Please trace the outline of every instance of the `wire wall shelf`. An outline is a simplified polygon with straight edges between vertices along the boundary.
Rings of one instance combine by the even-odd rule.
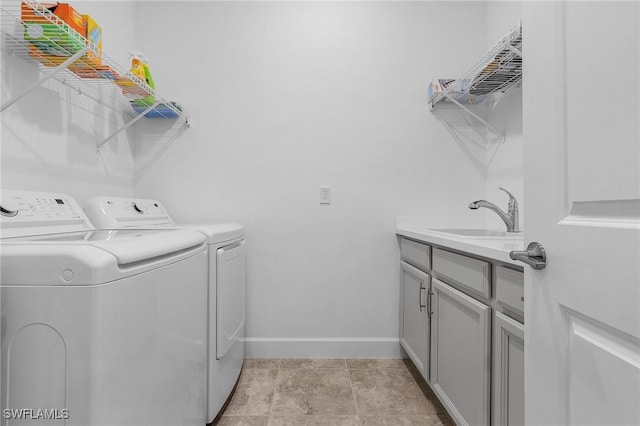
[[[172,119],[183,126],[190,126],[189,118],[179,105],[163,98],[143,80],[133,75],[55,14],[48,9],[51,5],[31,0],[25,0],[21,2],[3,2],[0,8],[1,52],[38,65],[41,77],[25,90],[2,103],[0,111],[4,111],[50,79],[55,80],[74,89],[80,94],[112,110],[125,113],[125,122],[97,145],[98,150],[107,142],[142,118],[165,119]],[[167,141],[174,141],[172,137],[168,135]]]
[[[430,82],[428,93],[428,100],[433,113],[438,113],[439,105],[452,104],[458,108],[452,111],[448,108],[446,114],[438,114],[451,118],[456,121],[455,113],[457,109],[461,119],[466,122],[470,119],[474,120],[486,127],[488,131],[497,135],[504,141],[504,134],[495,128],[482,117],[471,109],[470,105],[479,104],[488,105],[492,108],[511,90],[519,85],[522,79],[522,29],[520,24],[512,29],[497,45],[486,54],[458,79],[440,79]]]

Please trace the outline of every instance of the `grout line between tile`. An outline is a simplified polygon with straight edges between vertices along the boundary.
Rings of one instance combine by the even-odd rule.
[[[275,399],[275,394],[278,382],[281,372],[282,359],[280,357],[277,364],[278,368],[277,367],[278,374],[277,372],[276,378],[274,382],[273,389],[272,398],[269,411],[268,418],[268,424],[272,422],[271,421],[272,411]]]
[[[347,361],[345,360],[346,371],[348,378],[353,400],[356,413],[356,418],[359,424],[360,424],[360,416],[355,394],[354,389],[353,383],[351,379],[351,372],[348,367]]]

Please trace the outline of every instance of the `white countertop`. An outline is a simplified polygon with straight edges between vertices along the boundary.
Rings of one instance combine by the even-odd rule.
[[[510,259],[509,254],[511,250],[524,250],[524,241],[521,233],[519,238],[504,238],[468,237],[438,231],[421,227],[412,227],[398,226],[396,230],[397,234],[411,238],[420,241],[465,252],[521,267],[525,264]]]

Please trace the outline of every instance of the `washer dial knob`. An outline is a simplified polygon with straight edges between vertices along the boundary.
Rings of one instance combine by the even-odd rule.
[[[4,201],[0,201],[0,215],[8,217],[13,217],[17,215],[18,213],[18,207],[16,206],[12,203]]]

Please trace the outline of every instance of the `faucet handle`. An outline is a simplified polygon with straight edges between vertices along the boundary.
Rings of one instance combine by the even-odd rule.
[[[512,223],[512,227],[507,231],[516,232],[520,232],[519,225],[519,213],[518,204],[517,200],[514,195],[504,188],[499,187],[499,189],[507,193],[509,197],[508,208],[508,213],[511,219]]]
[[[517,208],[518,204],[517,200],[514,195],[504,188],[503,187],[499,187],[497,188],[505,192],[509,197],[509,209]]]

